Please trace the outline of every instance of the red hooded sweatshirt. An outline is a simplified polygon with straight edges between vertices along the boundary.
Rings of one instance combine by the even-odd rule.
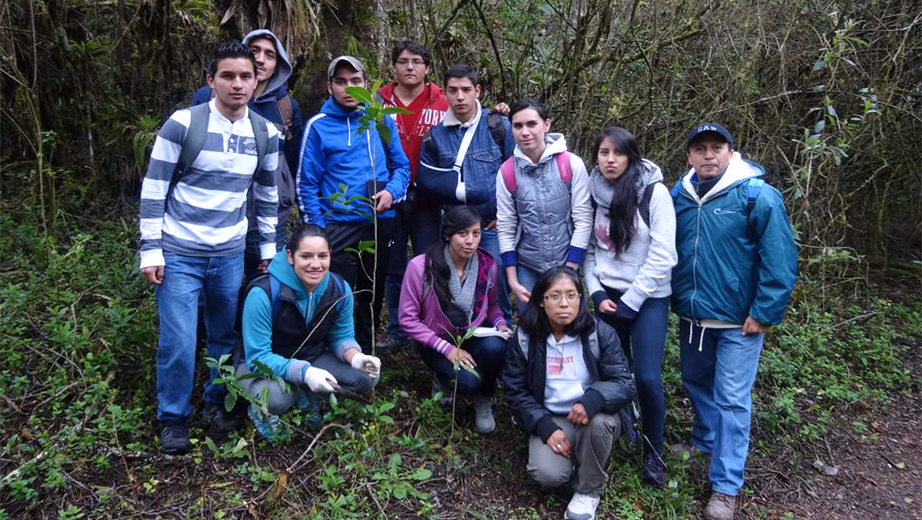
[[[421,93],[408,105],[404,105],[394,91],[398,83],[394,82],[379,88],[378,93],[385,106],[395,106],[409,110],[411,114],[400,114],[396,116],[396,125],[400,136],[402,147],[410,162],[411,173],[410,186],[414,186],[419,166],[420,151],[423,139],[431,127],[435,126],[442,122],[449,108],[447,101],[440,87],[432,83],[426,83]]]

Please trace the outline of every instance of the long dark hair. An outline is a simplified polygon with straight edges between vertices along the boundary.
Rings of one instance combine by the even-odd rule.
[[[544,301],[545,294],[552,284],[561,277],[569,278],[574,284],[580,295],[579,307],[576,318],[564,329],[567,335],[581,337],[595,329],[595,323],[588,309],[588,301],[577,271],[567,266],[557,266],[549,269],[542,273],[535,284],[528,302],[520,320],[520,327],[528,334],[530,342],[543,342],[552,331],[545,309],[541,305]]]
[[[613,195],[609,207],[609,235],[614,253],[619,255],[628,249],[633,237],[636,233],[635,218],[639,203],[637,199],[637,186],[644,171],[641,155],[634,136],[622,127],[611,126],[604,129],[598,138],[594,151],[594,156],[598,162],[598,152],[604,140],[609,140],[618,152],[628,156],[628,165],[624,173],[615,181]]]
[[[318,237],[323,238],[327,245],[327,248],[330,249],[330,240],[325,230],[315,224],[303,224],[294,230],[286,245],[289,252],[292,254],[296,253],[299,248],[301,242],[304,238],[311,237]]]
[[[426,252],[424,275],[424,284],[430,285],[436,293],[442,309],[448,309],[452,300],[449,285],[449,278],[454,275],[445,259],[444,251],[448,246],[451,238],[454,234],[466,229],[474,224],[482,223],[482,218],[479,212],[471,206],[462,205],[453,207],[445,212],[442,222],[441,231],[441,240],[431,245]]]

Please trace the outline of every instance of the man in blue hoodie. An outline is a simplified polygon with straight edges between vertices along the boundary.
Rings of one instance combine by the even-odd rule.
[[[294,179],[298,164],[302,122],[299,105],[287,92],[286,85],[293,69],[288,56],[280,40],[270,30],[260,29],[248,33],[241,41],[253,52],[257,62],[257,86],[248,106],[255,112],[276,125],[284,140],[281,145],[286,161],[280,161],[276,176],[279,199],[276,239],[277,250],[281,250],[286,241],[285,231],[291,209],[297,200]],[[259,237],[257,224],[254,213],[251,193],[247,217],[249,222],[244,268],[247,277],[259,268],[263,267],[257,245]],[[191,106],[209,102],[214,96],[212,87],[205,85],[194,93]]]
[[[733,136],[718,123],[702,123],[693,129],[687,139],[688,163],[693,167],[671,190],[675,204],[677,263],[672,272],[672,308],[680,317],[680,350],[682,379],[695,412],[692,446],[711,455],[709,477],[713,491],[704,515],[708,520],[732,520],[747,458],[752,405],[751,392],[766,331],[783,319],[797,273],[797,252],[781,193],[762,181],[763,168],[745,160],[733,148]]]
[[[403,150],[393,118],[385,117],[384,122],[390,131],[389,141],[378,132],[373,122],[360,133],[360,119],[365,113],[364,106],[346,92],[348,87],[366,87],[365,68],[355,57],[342,56],[333,60],[328,67],[328,90],[331,95],[319,112],[306,123],[301,149],[301,164],[297,182],[298,186],[302,221],[324,227],[329,237],[332,254],[331,270],[344,278],[355,290],[357,317],[356,337],[360,345],[370,345],[381,309],[394,229],[395,212],[391,206],[404,197],[409,181],[410,164]],[[362,241],[375,241],[374,251],[362,250]]]

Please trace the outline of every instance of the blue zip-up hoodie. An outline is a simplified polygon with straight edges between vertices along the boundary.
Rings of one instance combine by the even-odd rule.
[[[330,96],[319,112],[306,123],[301,149],[301,161],[297,182],[302,222],[325,226],[327,222],[370,222],[372,211],[367,202],[353,199],[356,197],[368,197],[366,182],[376,178],[379,191],[384,188],[391,194],[395,203],[404,198],[409,180],[410,164],[402,148],[393,118],[385,117],[384,122],[390,130],[389,155],[385,153],[383,140],[372,123],[361,135],[357,131],[361,124],[358,120],[365,112],[364,108],[347,111]],[[382,219],[394,218],[395,213],[392,208],[378,215]],[[341,184],[346,186],[346,195],[333,196],[342,192]],[[393,170],[388,169],[388,155]],[[372,177],[372,164],[375,172]]]
[[[255,287],[248,293],[244,304],[242,324],[243,342],[247,364],[252,371],[257,371],[256,361],[265,365],[275,375],[283,378],[292,383],[303,384],[305,372],[310,365],[308,361],[283,357],[272,352],[273,311],[271,302],[266,292],[261,287]],[[276,254],[269,266],[269,273],[295,292],[298,307],[303,315],[305,324],[310,323],[319,303],[330,283],[331,276],[329,272],[311,293],[305,288],[287,259],[287,247]],[[354,337],[353,299],[351,289],[347,282],[343,281],[344,285],[343,293],[345,297],[335,305],[336,316],[326,341],[336,356],[341,359],[349,348],[361,349]]]
[[[679,316],[698,322],[702,320],[720,320],[722,326],[743,324],[748,316],[763,324],[776,325],[782,321],[797,275],[797,251],[780,191],[766,184],[762,186],[751,212],[747,218],[748,186],[750,178],[762,176],[764,170],[757,164],[744,161],[738,153],[734,152],[726,171],[717,184],[699,200],[694,185],[697,178],[693,169],[683,177],[675,192],[677,264],[672,272],[672,308]]]
[[[286,85],[293,69],[288,56],[280,40],[269,30],[261,29],[250,32],[243,38],[242,43],[246,45],[254,38],[263,37],[271,39],[275,44],[278,58],[275,71],[263,92],[258,98],[254,96],[248,104],[249,108],[269,121],[276,124],[284,139],[283,119],[278,107],[278,100],[288,95]],[[301,140],[302,120],[299,105],[295,98],[290,96],[292,107],[292,120],[289,129],[292,135],[290,140],[285,139],[282,146],[290,172],[295,172],[298,165],[299,155],[299,145]],[[194,92],[190,106],[206,103],[212,98],[212,88],[206,85]]]

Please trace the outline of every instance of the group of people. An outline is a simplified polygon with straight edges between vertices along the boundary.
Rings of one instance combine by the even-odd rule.
[[[336,57],[327,68],[329,99],[302,127],[299,106],[284,88],[292,68],[281,42],[270,31],[259,30],[218,47],[208,68],[207,85],[194,94],[193,107],[174,112],[155,141],[141,196],[141,272],[155,287],[161,327],[156,364],[161,451],[174,455],[188,452],[198,313],[202,299],[209,357],[233,354],[234,372],[247,392],[266,401],[247,410],[257,430],[270,441],[279,433],[279,416],[294,406],[316,408],[320,395],[368,393],[380,379],[381,359],[366,353],[379,326],[387,329],[378,349],[413,344],[431,373],[433,391],[473,396],[475,429],[487,435],[497,427],[491,403],[501,380],[512,419],[528,435],[528,473],[545,487],[570,485],[574,492],[564,518],[592,520],[608,478],[605,467],[615,438],[633,431],[635,393],[640,406],[644,482],[661,487],[665,480],[663,363],[670,305],[680,319],[681,374],[695,413],[692,448],[710,455],[711,496],[704,513],[711,520],[732,519],[748,450],[752,390],[765,331],[782,320],[796,276],[797,255],[781,194],[762,180],[763,169],[735,152],[733,136],[718,123],[704,123],[693,128],[685,141],[690,170],[669,190],[659,167],[641,154],[634,136],[622,127],[603,128],[594,147],[592,171],[551,128],[552,118],[544,102],[527,98],[489,110],[481,106],[478,73],[467,64],[448,67],[443,90],[430,81],[430,52],[416,41],[397,41],[390,56],[395,81],[374,93],[377,102],[404,110],[384,121],[390,135],[360,121],[365,108],[348,90],[369,85],[363,63],[351,56]],[[224,408],[224,389],[213,370],[204,386],[204,415],[218,433],[235,429],[238,419]],[[295,204],[302,223],[289,233],[285,225]],[[377,323],[386,299],[388,323]]]

